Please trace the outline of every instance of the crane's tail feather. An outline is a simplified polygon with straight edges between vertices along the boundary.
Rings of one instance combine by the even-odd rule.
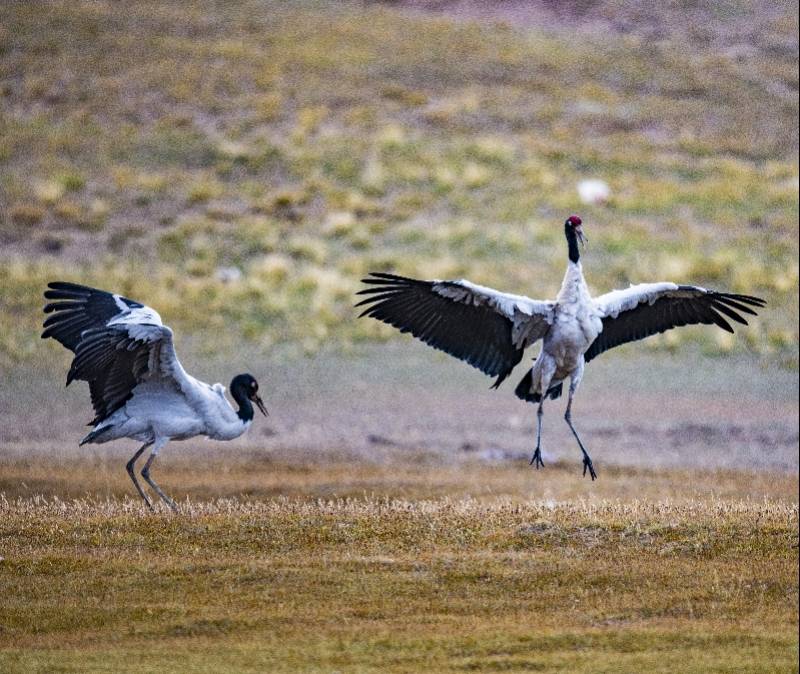
[[[517,386],[515,390],[516,396],[525,401],[535,403],[539,403],[542,399],[541,393],[531,391],[532,381],[532,370],[529,370]],[[562,395],[563,387],[563,382],[559,382],[550,386],[547,391],[545,397],[554,400],[558,398]]]
[[[100,428],[95,429],[90,432],[80,441],[79,446],[86,444],[101,442],[100,438],[114,427],[111,425],[107,425]]]

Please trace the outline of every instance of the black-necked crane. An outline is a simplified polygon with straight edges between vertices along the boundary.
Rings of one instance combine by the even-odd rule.
[[[182,440],[202,435],[217,440],[231,440],[243,434],[251,425],[254,415],[253,402],[265,416],[267,411],[258,393],[259,385],[251,374],[238,374],[230,383],[230,393],[239,408],[235,410],[225,397],[225,388],[220,384],[209,385],[189,375],[179,361],[174,348],[172,330],[163,324],[157,312],[141,303],[110,292],[66,282],[52,282],[43,296],[50,301],[44,308],[45,313],[52,314],[44,322],[43,338],[53,338],[75,354],[67,378],[67,385],[76,380],[88,381],[95,418],[88,424],[94,427],[81,441],[80,445],[130,438],[144,443],[127,463],[127,471],[140,496],[152,510],[152,505],[135,475],[135,463],[148,447],[152,448],[141,472],[143,478],[170,508],[177,510],[175,503],[164,493],[150,475],[151,465],[162,448],[171,440]]]
[[[537,468],[544,465],[541,456],[541,434],[544,399],[557,399],[561,395],[564,379],[570,379],[565,419],[583,454],[583,474],[595,479],[596,475],[591,459],[572,423],[571,411],[574,396],[583,377],[585,364],[608,349],[677,327],[692,324],[716,325],[732,334],[733,329],[727,319],[746,325],[743,314],[757,315],[753,308],[765,307],[765,301],[753,296],[719,292],[696,286],[666,282],[638,284],[594,298],[590,295],[581,267],[579,243],[585,243],[581,219],[573,214],[565,221],[564,228],[568,249],[568,264],[561,288],[555,300],[545,301],[504,293],[466,281],[418,280],[387,273],[372,272],[363,282],[371,286],[357,294],[369,296],[355,306],[367,305],[361,316],[369,316],[409,333],[435,348],[461,359],[490,376],[497,377],[492,388],[498,387],[520,361],[525,349],[541,339],[542,346],[533,366],[516,388],[516,395],[526,401],[537,403],[537,440],[531,463]]]

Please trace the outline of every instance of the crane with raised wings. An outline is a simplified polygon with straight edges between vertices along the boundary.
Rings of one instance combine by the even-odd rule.
[[[742,314],[756,315],[755,309],[765,306],[765,301],[755,296],[720,292],[697,286],[665,282],[638,284],[593,298],[589,292],[580,262],[580,245],[586,242],[581,218],[573,214],[563,223],[569,261],[561,288],[555,300],[544,301],[498,291],[463,280],[419,280],[376,271],[362,281],[370,287],[357,293],[368,296],[355,306],[367,305],[361,316],[370,316],[464,361],[495,379],[494,387],[498,387],[520,361],[526,348],[541,340],[541,350],[533,366],[516,387],[516,396],[537,404],[537,440],[531,463],[537,468],[544,466],[541,455],[541,434],[544,399],[560,397],[565,379],[570,378],[565,419],[583,454],[583,474],[597,478],[592,461],[573,424],[571,412],[574,396],[584,375],[585,364],[608,349],[680,326],[695,324],[713,325],[732,333],[730,320],[746,325]]]
[[[176,505],[162,490],[150,475],[151,465],[162,448],[171,440],[181,440],[203,435],[216,440],[231,440],[243,434],[251,425],[254,415],[253,402],[265,416],[267,411],[258,393],[259,385],[251,374],[239,374],[230,383],[230,394],[239,407],[235,410],[225,396],[225,388],[220,384],[209,385],[189,375],[179,361],[174,348],[172,330],[163,324],[157,312],[141,303],[113,293],[68,282],[52,282],[43,296],[50,301],[43,309],[48,315],[41,338],[53,338],[75,354],[67,378],[67,386],[76,379],[88,382],[95,415],[90,424],[94,428],[79,443],[103,443],[122,438],[131,438],[143,443],[127,464],[127,471],[139,494],[149,508],[154,509],[134,472],[136,461],[148,447],[152,448],[141,472],[142,477],[169,507],[176,511]]]

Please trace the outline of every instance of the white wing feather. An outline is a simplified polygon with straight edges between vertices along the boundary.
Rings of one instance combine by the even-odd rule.
[[[652,304],[661,297],[668,293],[674,294],[679,290],[679,286],[670,282],[631,284],[628,289],[616,290],[594,298],[594,303],[602,317],[610,317],[615,318],[621,313],[635,308],[640,304],[645,303]],[[697,289],[704,292],[702,288]]]
[[[527,347],[545,334],[554,320],[554,303],[532,299],[525,296],[505,293],[463,279],[456,281],[433,281],[433,290],[439,295],[460,303],[476,306],[488,306],[513,322],[512,339],[514,346],[521,348]]]

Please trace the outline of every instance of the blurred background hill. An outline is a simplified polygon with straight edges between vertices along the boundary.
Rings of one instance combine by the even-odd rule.
[[[581,212],[588,224],[587,275],[598,291],[646,280],[671,279],[761,295],[770,302],[762,317],[733,340],[720,332],[688,330],[654,339],[656,348],[673,348],[686,339],[712,354],[755,350],[771,365],[796,367],[798,332],[797,6],[793,3],[584,1],[574,2],[255,2],[4,2],[0,19],[0,365],[52,354],[37,338],[42,289],[47,279],[67,278],[118,290],[156,306],[183,341],[214,352],[243,340],[266,353],[285,346],[299,354],[392,336],[376,322],[356,321],[352,297],[364,272],[381,269],[432,277],[461,277],[534,296],[551,296],[559,286],[564,260],[561,222],[569,212]],[[609,193],[582,204],[577,185],[586,180],[602,181]]]

